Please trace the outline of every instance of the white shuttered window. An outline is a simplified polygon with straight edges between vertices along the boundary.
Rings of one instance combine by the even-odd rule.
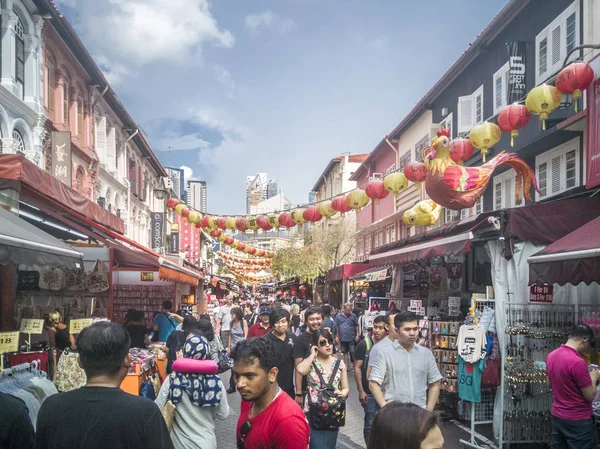
[[[461,97],[458,98],[458,133],[464,133],[469,132],[471,128],[478,124],[483,122],[484,117],[483,91],[484,87],[482,84],[479,88],[470,95]]]
[[[95,147],[101,164],[107,164],[107,154],[106,149],[107,143],[106,120],[105,116],[100,118],[96,119],[95,128]]]
[[[106,145],[106,162],[107,168],[110,172],[114,172],[116,167],[116,130],[113,126],[108,131]]]
[[[515,194],[515,191],[517,183],[517,176],[514,170],[511,169],[493,178],[494,198],[493,197],[494,210],[498,210],[502,209],[515,207],[524,205],[523,193],[521,190],[520,201],[517,205]]]
[[[536,175],[541,195],[536,192],[536,199],[545,199],[562,193],[574,187],[578,187],[581,183],[579,173],[580,169],[579,154],[580,150],[579,139],[576,138],[551,150],[536,157]]]
[[[508,80],[509,68],[509,64],[507,61],[493,76],[493,88],[494,110],[494,114],[498,114],[502,108],[504,108],[507,104],[507,92]]]

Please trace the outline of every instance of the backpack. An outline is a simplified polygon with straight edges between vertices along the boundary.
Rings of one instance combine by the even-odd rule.
[[[316,404],[309,400],[309,420],[312,428],[319,430],[334,430],[345,425],[345,412],[346,406],[345,399],[335,395],[333,384],[338,369],[341,361],[339,358],[336,362],[328,383],[326,383],[320,371],[313,361],[313,368],[319,376],[322,389],[318,390]]]

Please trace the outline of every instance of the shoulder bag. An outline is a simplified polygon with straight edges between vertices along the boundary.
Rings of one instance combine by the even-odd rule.
[[[313,361],[313,368],[319,376],[320,383],[322,388],[318,392],[316,402],[309,401],[309,414],[311,427],[317,430],[334,430],[345,425],[345,414],[346,404],[345,399],[335,394],[335,389],[333,385],[340,362],[339,358],[335,364],[328,383],[325,382],[322,374],[315,363]]]

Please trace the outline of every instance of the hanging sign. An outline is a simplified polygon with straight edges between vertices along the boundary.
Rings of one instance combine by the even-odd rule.
[[[534,303],[548,303],[548,304],[553,302],[553,285],[541,285],[533,284],[530,288],[529,302]]]
[[[163,229],[164,213],[152,213],[152,246],[155,251],[160,251],[163,246]]]
[[[153,282],[154,280],[154,272],[140,272],[140,280],[143,282]]]
[[[53,131],[51,134],[52,143],[51,172],[54,177],[66,184],[72,186],[71,138],[71,133],[66,131]]]
[[[22,319],[21,321],[20,332],[23,333],[37,335],[42,334],[43,330],[44,320],[42,319]]]
[[[448,316],[456,316],[460,315],[460,306],[461,298],[459,297],[449,297],[448,300]]]
[[[11,352],[17,352],[19,345],[19,332],[4,332],[0,334],[0,354]]]
[[[509,56],[509,67],[507,85],[507,104],[509,105],[521,101],[527,95],[526,84],[526,42],[518,41],[514,41],[507,43],[507,47]]]
[[[83,329],[93,324],[93,320],[94,319],[91,318],[87,319],[74,319],[70,320],[69,329],[70,333],[72,334],[76,334],[80,333]]]
[[[368,282],[372,282],[385,280],[387,276],[388,269],[384,267],[384,269],[376,271],[377,272],[367,273],[365,276],[365,281]]]

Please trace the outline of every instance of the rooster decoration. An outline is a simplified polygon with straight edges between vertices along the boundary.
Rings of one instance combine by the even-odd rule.
[[[402,217],[403,222],[408,226],[432,226],[437,220],[441,212],[441,206],[435,203],[433,200],[427,199],[418,203],[410,209],[405,211]]]
[[[521,158],[514,153],[501,153],[479,167],[466,167],[459,165],[452,160],[449,146],[450,142],[448,129],[444,128],[439,130],[431,145],[423,149],[423,161],[427,169],[425,183],[427,195],[437,203],[449,209],[456,210],[471,208],[483,194],[491,178],[492,173],[500,164],[506,164],[517,172],[517,181],[515,191],[517,203],[521,202],[521,191],[527,200],[531,201],[530,191],[532,186],[539,192],[533,171]]]

